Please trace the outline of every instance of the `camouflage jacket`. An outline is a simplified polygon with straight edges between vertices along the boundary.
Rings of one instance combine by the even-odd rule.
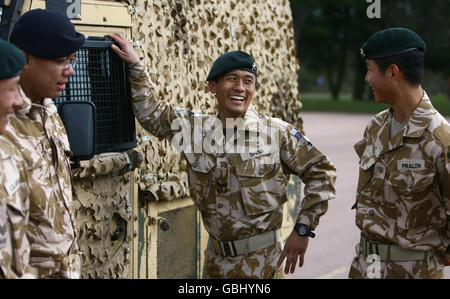
[[[39,271],[39,277],[58,277],[67,278],[78,277],[79,271],[79,259],[77,255],[73,217],[70,210],[73,201],[71,172],[68,157],[71,154],[67,135],[63,124],[57,112],[56,106],[51,99],[44,99],[43,105],[32,104],[21,90],[24,101],[24,106],[10,117],[10,122],[7,126],[5,136],[20,150],[27,165],[28,178],[31,190],[30,195],[30,208],[29,227],[27,232],[31,247],[30,264]]]
[[[0,277],[7,278],[35,278],[36,274],[29,265],[30,251],[30,245],[26,235],[26,227],[28,223],[29,215],[29,187],[28,183],[25,163],[19,151],[7,140],[0,135],[0,242]]]
[[[406,125],[397,135],[389,139],[390,120],[393,116],[393,111],[389,109],[379,113],[373,118],[366,128],[363,139],[355,144],[355,149],[360,159],[360,172],[357,190],[356,217],[356,224],[368,237],[383,243],[394,243],[405,249],[412,249],[424,251],[433,250],[445,251],[449,245],[450,239],[449,221],[450,199],[450,127],[447,121],[435,110],[426,94],[424,96]]]
[[[336,175],[335,168],[331,162],[291,125],[281,120],[260,115],[250,106],[243,120],[243,125],[230,137],[223,133],[222,125],[217,115],[194,113],[186,109],[177,109],[167,102],[159,101],[151,89],[152,84],[142,62],[131,67],[130,80],[132,91],[134,113],[142,126],[156,136],[171,139],[173,145],[181,150],[188,163],[188,178],[191,197],[201,213],[204,226],[212,238],[223,241],[245,239],[269,231],[279,229],[283,220],[282,205],[287,201],[286,188],[290,173],[297,175],[305,182],[305,194],[297,222],[310,225],[313,230],[318,224],[320,217],[327,211],[328,201],[336,196],[334,186]],[[265,266],[274,267],[282,247],[278,245],[251,254],[251,258],[239,256],[233,258],[216,256],[209,246],[206,252],[206,260],[213,259],[215,264],[221,265],[220,277],[233,277],[227,273],[233,273],[240,277],[264,277]],[[258,138],[265,139],[266,143],[257,143]],[[243,268],[243,264],[251,264],[250,268]],[[241,148],[234,147],[239,143]]]

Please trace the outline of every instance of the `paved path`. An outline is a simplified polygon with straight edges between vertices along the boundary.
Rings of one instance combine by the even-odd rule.
[[[302,112],[302,117],[304,121],[304,131],[314,145],[331,159],[338,169],[338,176],[336,184],[337,194],[335,199],[329,202],[329,211],[321,218],[320,223],[316,232],[317,238],[310,240],[304,266],[300,270],[297,265],[295,273],[286,278],[347,278],[349,267],[355,254],[355,247],[359,240],[359,231],[354,223],[355,213],[351,208],[355,201],[355,196],[358,173],[358,158],[353,148],[354,144],[362,138],[365,127],[372,115],[359,114]],[[450,267],[446,267],[446,278],[450,278]]]

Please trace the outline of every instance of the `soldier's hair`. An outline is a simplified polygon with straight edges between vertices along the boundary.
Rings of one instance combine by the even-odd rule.
[[[418,49],[407,53],[392,57],[383,58],[379,59],[375,59],[375,63],[376,63],[380,71],[384,74],[386,70],[390,65],[395,64],[401,70],[404,75],[406,79],[411,85],[416,86],[422,84],[424,69],[424,52]]]

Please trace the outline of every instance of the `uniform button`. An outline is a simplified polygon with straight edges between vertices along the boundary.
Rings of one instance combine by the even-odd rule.
[[[374,216],[375,213],[373,209],[370,209],[369,211],[369,215],[372,216]]]
[[[195,162],[195,164],[194,162],[192,166],[194,167],[197,167],[198,164]]]
[[[218,208],[223,208],[223,204],[219,203],[218,206]]]

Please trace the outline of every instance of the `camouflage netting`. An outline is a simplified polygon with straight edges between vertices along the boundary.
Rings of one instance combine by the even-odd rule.
[[[241,50],[251,53],[259,66],[257,97],[252,102],[262,113],[280,118],[296,125],[302,131],[302,121],[299,115],[301,107],[298,91],[297,74],[299,66],[296,56],[291,12],[288,0],[263,1],[259,0],[137,0],[121,2],[126,3],[132,2],[136,9],[129,9],[133,20],[132,37],[139,55],[144,58],[152,80],[156,85],[156,92],[162,100],[169,101],[174,105],[205,113],[214,111],[216,100],[207,90],[206,77],[213,62],[222,53],[232,50]],[[102,161],[96,158],[85,164],[75,177],[75,187],[80,199],[76,217],[78,221],[83,266],[82,277],[87,278],[131,277],[127,248],[131,248],[132,228],[128,225],[127,234],[121,246],[111,245],[111,233],[109,227],[114,217],[131,222],[132,213],[127,213],[129,190],[133,190],[130,172],[124,175],[120,174],[126,163],[121,155]],[[137,124],[138,147],[135,149],[145,157],[135,180],[139,185],[141,199],[152,201],[168,201],[189,196],[184,162],[167,141],[155,138]]]
[[[128,163],[124,155],[113,155],[115,156],[97,157],[89,161],[83,161],[81,167],[73,171],[74,185],[78,200],[73,201],[76,212],[76,228],[78,232],[79,244],[82,255],[81,261],[82,267],[82,278],[113,278],[128,277],[130,257],[126,255],[130,252],[132,229],[129,224],[122,232],[117,222],[121,220],[121,224],[132,223],[131,196],[132,185],[131,174],[128,170]],[[119,229],[120,234],[114,243],[111,237]]]
[[[263,113],[281,118],[302,128],[302,122],[299,115],[301,104],[299,100],[297,79],[298,63],[296,57],[291,13],[288,1],[260,1],[256,0],[238,1],[199,0],[138,1],[134,3],[140,10],[133,18],[133,40],[140,44],[138,51],[144,58],[152,80],[156,85],[156,92],[162,100],[168,101],[177,106],[205,113],[214,111],[216,100],[208,91],[206,77],[214,60],[223,53],[232,50],[241,50],[251,53],[257,62],[259,68],[257,96],[252,103]],[[173,150],[167,141],[162,142],[138,126],[138,136],[143,140],[141,150],[145,156],[144,164],[141,168],[140,184],[141,190],[165,190],[165,197],[171,200],[183,195],[186,180],[181,180],[179,188],[160,186],[149,186],[164,183],[175,174],[183,179],[185,164],[181,162],[179,154]],[[154,200],[164,200],[157,196],[153,196]]]

